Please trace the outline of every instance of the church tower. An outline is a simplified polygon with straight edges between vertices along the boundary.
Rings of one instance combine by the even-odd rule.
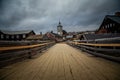
[[[62,30],[63,26],[61,24],[60,20],[59,23],[57,27],[57,33],[62,36],[63,34],[63,28]]]

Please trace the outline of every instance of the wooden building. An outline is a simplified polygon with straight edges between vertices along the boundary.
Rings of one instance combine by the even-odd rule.
[[[47,32],[47,33],[43,35],[43,40],[47,40],[56,41],[57,42],[62,41],[62,36],[61,36],[58,34],[51,32]]]
[[[21,40],[25,40],[28,36],[33,35],[35,35],[35,32],[33,30],[29,30],[19,31],[6,31],[0,30],[0,40],[10,40],[8,41],[13,40],[14,41]]]
[[[120,12],[116,12],[115,15],[109,15],[105,16],[105,17],[102,23],[99,28],[96,32],[96,34],[103,33],[120,33]]]
[[[42,41],[43,39],[43,35],[31,35],[27,37],[26,40],[35,41]]]

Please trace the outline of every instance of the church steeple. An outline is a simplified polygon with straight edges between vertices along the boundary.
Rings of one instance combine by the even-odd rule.
[[[62,27],[60,20],[59,19],[59,23],[57,27]]]
[[[59,25],[61,25],[61,22],[59,20]]]
[[[60,19],[59,21],[59,25],[58,23],[57,30],[58,34],[62,36],[63,32],[62,26],[63,27],[61,24]]]

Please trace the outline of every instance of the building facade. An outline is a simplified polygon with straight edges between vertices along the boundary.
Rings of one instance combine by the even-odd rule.
[[[105,16],[105,17],[102,23],[99,28],[96,32],[97,34],[102,33],[120,33],[120,12],[116,12],[115,15],[109,15]]]
[[[0,40],[10,40],[8,41],[13,40],[13,41],[20,40],[25,40],[28,36],[33,35],[35,35],[35,32],[33,30],[21,31],[6,31],[0,30]]]

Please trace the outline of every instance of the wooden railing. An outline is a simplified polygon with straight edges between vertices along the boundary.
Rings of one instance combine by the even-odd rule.
[[[19,46],[5,47],[0,47],[0,67],[3,67],[12,63],[13,63],[29,58],[31,58],[35,55],[48,48],[55,44],[54,42],[49,42],[45,43],[36,44],[28,45],[30,44],[26,45],[22,46],[23,45]]]
[[[48,43],[39,44],[31,45],[22,46],[18,46],[6,47],[0,47],[0,51],[3,51],[14,50],[27,49],[37,47],[48,45],[54,42],[50,42]]]
[[[67,43],[70,45],[76,47],[82,50],[95,55],[98,56],[99,56],[109,59],[114,60],[120,62],[120,44],[107,44],[109,43],[105,44],[93,43],[87,43],[73,42],[72,41]]]

